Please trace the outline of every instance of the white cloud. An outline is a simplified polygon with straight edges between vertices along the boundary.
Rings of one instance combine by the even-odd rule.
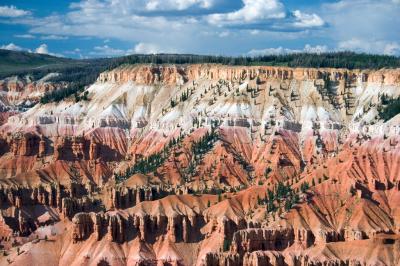
[[[285,9],[283,4],[278,0],[242,0],[244,5],[241,9],[233,12],[213,14],[209,16],[210,23],[219,25],[230,24],[238,24],[258,22],[260,21],[272,19],[282,19],[286,17]]]
[[[82,59],[86,58],[88,57],[83,56],[82,53],[81,49],[77,48],[73,49],[75,50],[69,50],[62,52],[65,54],[76,56]]]
[[[252,56],[272,55],[289,54],[306,52],[307,53],[313,53],[318,54],[323,53],[328,51],[328,47],[324,45],[320,45],[312,46],[308,44],[302,49],[291,49],[280,47],[274,48],[258,49],[254,49],[248,52],[247,55]]]
[[[260,30],[254,29],[256,30],[251,30],[250,33],[252,35],[256,35],[260,34]]]
[[[281,47],[277,47],[278,48],[255,49],[253,49],[247,53],[247,55],[252,56],[271,55],[285,54],[296,53],[301,52],[301,50],[295,50]]]
[[[65,51],[64,53],[68,54],[72,54],[73,55],[81,53],[81,49],[77,48],[76,48],[73,50]]]
[[[17,38],[31,39],[35,39],[37,37],[31,34],[17,34],[13,36]]]
[[[318,45],[314,46],[314,47],[308,44],[304,47],[303,51],[307,53],[313,53],[317,54],[324,53],[329,51],[328,47],[325,45]]]
[[[387,43],[384,48],[383,53],[387,55],[400,55],[400,44],[395,42],[390,42],[392,43]]]
[[[48,46],[47,44],[42,44],[34,50],[35,53],[42,54],[46,54],[48,55],[60,57],[64,57],[65,56],[59,53],[53,53],[49,51]]]
[[[143,12],[166,11],[180,11],[185,10],[191,8],[197,8],[206,9],[211,8],[214,4],[214,0],[114,0],[110,1],[88,0],[81,0],[80,2],[71,4],[70,7],[74,9],[84,9],[89,11],[91,9],[95,10],[98,9],[107,9],[111,11],[118,10],[122,13],[127,14],[137,13],[139,11]]]
[[[57,35],[51,34],[53,35],[45,35],[40,37],[40,39],[45,40],[66,40],[69,38],[66,36]]]
[[[20,18],[14,22],[30,26],[29,33],[41,36],[55,36],[51,39],[75,36],[86,38],[92,37],[104,40],[118,40],[130,45],[138,43],[144,44],[151,48],[139,49],[148,52],[163,52],[174,51],[196,53],[229,54],[245,53],[256,42],[265,42],[265,37],[279,35],[275,40],[281,40],[293,36],[298,37],[298,32],[304,32],[303,28],[293,27],[294,17],[289,14],[281,0],[242,0],[243,6],[232,12],[219,13],[228,6],[220,0],[78,0],[71,4],[69,10],[64,14],[54,14],[41,18],[30,17],[26,18]],[[127,51],[114,47],[105,41],[102,45],[109,44],[108,48],[103,46],[103,50],[93,49],[89,54],[93,56],[108,56],[121,55],[125,52],[135,52],[134,49]],[[213,23],[207,23],[210,18],[214,18]],[[204,36],[205,31],[213,34]],[[176,12],[188,9],[188,12]],[[236,49],[240,44],[240,50]]]
[[[14,44],[15,43],[9,43],[8,45],[4,45],[0,46],[0,49],[3,49],[15,51],[20,51],[27,50],[23,48]]]
[[[298,44],[313,43],[323,43],[338,50],[349,49],[374,53],[399,54],[398,47],[400,39],[396,26],[400,24],[400,0],[337,0],[320,6],[314,3],[307,4],[307,10],[289,10],[284,4],[284,0],[241,0],[243,6],[225,11],[232,1],[226,0],[80,0],[75,0],[66,13],[52,15],[40,18],[28,16],[9,19],[9,23],[22,24],[30,28],[29,33],[40,39],[40,36],[61,36],[53,38],[64,38],[74,36],[113,41],[105,42],[88,54],[95,56],[115,56],[135,52],[154,53],[174,51],[193,53],[228,54],[244,54],[253,47],[279,47],[260,50],[266,53],[277,53],[297,51],[323,51],[327,46],[303,47]],[[114,46],[114,41],[126,45],[138,44],[131,50]],[[287,49],[282,47],[300,47],[300,49]],[[370,41],[374,44],[364,45]]]
[[[125,50],[113,48],[107,45],[103,45],[105,46],[97,46],[92,49],[95,51],[90,52],[90,55],[101,56],[118,56],[126,54],[126,52]]]
[[[150,43],[146,43],[140,42],[135,46],[133,50],[128,51],[128,53],[144,54],[148,54],[167,53],[173,53],[174,51],[173,49],[163,48],[156,44]]]
[[[132,49],[125,50],[121,49],[118,49],[111,47],[107,45],[99,46],[94,47],[93,50],[89,54],[93,56],[107,56],[105,57],[114,56],[119,56],[131,54],[148,54],[167,53],[171,53],[175,51],[173,50],[164,48],[156,44],[152,43],[146,43],[140,42]],[[79,54],[81,50],[77,51],[76,48],[74,51],[70,51],[67,53],[72,54]]]
[[[396,42],[390,42],[379,40],[366,40],[355,38],[353,38],[348,40],[339,42],[338,47],[339,50],[346,50],[358,52],[373,53],[379,54],[394,55],[400,55],[400,44]]]
[[[35,52],[41,54],[49,54],[48,48],[47,44],[42,44],[37,48],[36,47]]]
[[[361,51],[365,51],[369,49],[370,48],[370,44],[359,39],[354,38],[349,40],[339,42],[338,47],[339,49],[344,50]]]
[[[325,23],[322,18],[315,14],[310,14],[304,13],[299,10],[295,10],[293,13],[293,15],[296,19],[297,20],[293,23],[295,27],[307,28],[314,27],[320,27],[324,25]]]
[[[218,36],[222,38],[227,37],[231,34],[229,31],[224,31],[218,34]]]
[[[400,55],[400,44],[396,42],[391,42],[368,40],[370,41],[353,38],[349,40],[339,42],[337,47],[333,49],[329,49],[326,45],[319,45],[313,46],[308,44],[302,49],[291,49],[280,47],[274,48],[258,49],[254,49],[248,52],[248,55],[252,56],[265,55],[275,55],[282,54],[301,53],[301,52],[318,54],[333,51],[349,51],[370,53],[392,55]]]
[[[339,50],[349,50],[359,52],[386,54],[400,54],[396,46],[400,41],[400,36],[398,33],[397,25],[400,25],[400,8],[399,1],[385,0],[380,1],[372,0],[342,0],[329,4],[324,4],[321,9],[321,13],[328,26],[324,30],[323,34],[332,40],[336,45]]]
[[[149,0],[151,1],[146,1],[145,8],[146,10],[151,11],[155,11],[176,10],[183,10],[196,6],[207,9],[212,7],[215,1],[211,0]]]
[[[16,8],[16,7],[12,5],[10,6],[0,6],[0,17],[20,17],[28,15],[32,14],[28,11]]]
[[[49,52],[47,44],[42,44],[34,50],[35,53],[44,54],[46,54],[59,57],[65,57],[61,54],[57,53],[53,53]],[[15,43],[11,43],[9,44],[0,46],[0,49],[3,49],[17,51],[21,51],[32,52],[32,50],[13,44]]]
[[[185,26],[189,23],[185,19],[179,18],[172,18],[160,16],[144,16],[115,8],[98,7],[94,6],[92,7],[87,7],[67,13],[65,16],[52,16],[40,19],[34,21],[30,20],[24,23],[32,26],[30,33],[41,34],[50,34],[68,36],[75,36],[94,37],[108,39],[114,39],[134,41],[138,41],[148,36],[162,38],[164,41],[169,38],[176,41],[176,37],[171,36],[171,32],[183,34],[190,29]],[[99,17],[106,18],[99,20]]]

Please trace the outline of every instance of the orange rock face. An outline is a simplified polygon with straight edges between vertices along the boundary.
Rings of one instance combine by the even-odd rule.
[[[9,117],[0,128],[0,243],[4,251],[0,258],[0,265],[102,265],[380,265],[400,265],[400,115],[383,122],[378,113],[384,106],[381,95],[385,93],[394,99],[400,95],[400,70],[295,69],[283,67],[236,67],[216,65],[137,65],[121,67],[101,74],[96,83],[87,89],[89,100],[76,103],[70,99],[44,105],[40,104]],[[0,88],[24,95],[34,88],[16,79],[0,82]]]

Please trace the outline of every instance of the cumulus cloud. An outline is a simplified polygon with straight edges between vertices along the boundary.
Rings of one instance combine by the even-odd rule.
[[[10,44],[0,46],[0,49],[2,49],[16,51],[20,51],[27,50],[19,46],[14,44],[15,43],[8,43]]]
[[[323,19],[316,14],[310,14],[304,13],[299,10],[295,10],[293,13],[294,18],[295,16],[296,21],[293,23],[295,27],[307,28],[314,27],[320,27],[324,25],[325,23]]]
[[[324,30],[323,34],[331,39],[337,46],[341,50],[348,50],[360,52],[384,54],[399,54],[396,46],[400,41],[400,36],[396,27],[398,25],[400,25],[400,6],[397,1],[387,0],[378,1],[372,0],[342,0],[340,1],[324,5],[321,9],[322,15],[329,26]]]
[[[141,42],[136,45],[135,46],[133,50],[128,51],[128,53],[144,54],[148,54],[167,53],[172,53],[175,51],[172,49],[164,48],[156,44],[150,43],[145,43]]]
[[[140,42],[132,49],[124,50],[111,47],[108,45],[99,46],[95,46],[91,52],[89,54],[93,56],[101,56],[106,57],[119,56],[131,54],[149,54],[166,53],[170,53],[174,52],[174,50],[165,48],[153,43],[146,43]],[[75,49],[74,51],[70,51],[67,53],[72,54],[80,54],[80,50]]]
[[[356,38],[353,38],[348,40],[339,42],[338,47],[339,50],[346,50],[360,52],[371,53],[391,55],[400,55],[400,44],[396,42],[390,42],[379,40],[364,40]]]
[[[7,23],[26,25],[29,29],[28,33],[37,38],[51,40],[79,37],[105,40],[110,39],[123,43],[125,47],[138,44],[130,50],[119,47],[111,47],[110,43],[104,42],[88,53],[93,56],[114,56],[129,53],[151,53],[168,52],[172,49],[177,52],[223,54],[245,54],[253,47],[278,47],[265,51],[271,53],[290,52],[297,49],[285,49],[289,47],[299,47],[299,43],[325,43],[335,50],[345,49],[375,53],[398,54],[400,39],[395,27],[400,24],[400,0],[337,0],[321,4],[309,1],[306,9],[295,8],[291,10],[285,6],[283,0],[236,0],[236,2],[217,0],[75,0],[64,14],[57,13],[44,17],[24,16],[7,19]],[[325,46],[317,47],[311,46],[310,49],[324,50]],[[372,45],[359,42],[369,43],[372,35],[374,39]],[[308,51],[305,47],[297,51]]]
[[[15,51],[21,51],[32,52],[32,50],[19,46],[13,43],[8,43],[10,44],[0,46],[0,49],[3,49]],[[41,44],[40,46],[35,49],[34,50],[35,53],[52,55],[55,56],[62,56],[61,54],[57,54],[51,53],[49,52],[47,44]]]
[[[45,54],[60,57],[64,57],[62,54],[58,53],[53,53],[49,51],[48,46],[47,44],[42,44],[37,47],[37,48],[33,50],[34,53]],[[32,50],[30,49],[19,46],[13,43],[9,43],[9,44],[0,46],[0,49],[3,49],[15,51],[19,51],[32,52]]]
[[[223,13],[213,14],[209,15],[209,22],[213,24],[223,25],[226,24],[237,24],[258,22],[260,21],[272,19],[281,19],[286,17],[285,9],[283,4],[278,0],[243,0],[244,6],[240,9],[236,11],[227,13]]]
[[[252,56],[272,55],[289,54],[306,52],[307,53],[313,53],[318,54],[322,53],[327,52],[329,51],[328,47],[324,45],[320,45],[312,46],[308,44],[302,49],[291,49],[280,47],[274,48],[258,49],[254,49],[248,52],[247,55]]]
[[[30,11],[22,10],[12,5],[10,6],[0,6],[0,17],[20,17],[28,15],[32,14],[31,13]]]
[[[312,46],[308,44],[304,47],[303,51],[307,53],[314,53],[318,54],[328,52],[329,50],[327,46],[325,45],[320,45]]]
[[[36,53],[41,54],[45,54],[53,56],[62,57],[63,57],[65,56],[59,53],[53,53],[49,51],[48,46],[47,44],[42,44],[33,51]]]
[[[296,35],[290,32],[301,32],[305,29],[293,25],[295,18],[286,8],[281,0],[242,0],[242,6],[232,5],[226,1],[216,0],[79,0],[70,4],[69,9],[65,14],[53,14],[42,18],[32,17],[14,19],[13,23],[23,24],[30,27],[29,34],[35,34],[39,39],[48,40],[63,40],[68,37],[72,40],[75,36],[118,40],[127,44],[140,43],[138,49],[147,53],[172,51],[164,47],[172,48],[175,52],[206,53],[244,53],[253,45],[249,39],[259,42],[266,32],[285,32],[285,36]],[[108,56],[121,55],[125,52],[135,52],[135,48],[130,51],[109,47],[99,46],[88,53],[93,56]],[[303,16],[302,24],[310,23],[313,18],[312,14],[311,17]],[[240,51],[235,50],[234,43],[243,45]],[[246,28],[247,32],[237,32]],[[225,48],[230,45],[230,50]],[[249,34],[251,29],[253,34]],[[240,35],[241,40],[237,40]]]
[[[49,54],[48,48],[47,44],[42,44],[37,48],[36,47],[35,52],[41,54]]]

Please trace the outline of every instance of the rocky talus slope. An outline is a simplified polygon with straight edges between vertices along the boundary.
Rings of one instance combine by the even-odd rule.
[[[58,89],[61,84],[7,80],[0,83],[3,122],[0,131],[0,265],[290,265],[294,266],[319,265],[323,266],[400,265],[400,114],[384,121],[380,115],[389,100],[400,97],[400,69],[369,70],[317,69],[274,67],[247,67],[215,65],[126,65],[100,74],[97,81],[86,90],[87,99],[76,100],[72,97],[57,103],[37,104],[30,108],[13,112],[9,106],[39,97],[44,91]]]

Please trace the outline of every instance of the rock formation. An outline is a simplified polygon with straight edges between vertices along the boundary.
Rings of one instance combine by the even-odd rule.
[[[379,116],[387,97],[394,99],[400,97],[400,69],[366,70],[322,69],[255,66],[248,67],[205,64],[199,65],[126,65],[100,74],[96,82],[86,89],[89,100],[83,101],[67,98],[58,103],[38,104],[19,110],[15,108],[23,97],[37,103],[39,94],[68,84],[56,84],[47,80],[35,81],[18,78],[9,78],[0,82],[0,90],[16,94],[3,93],[1,99],[7,106],[0,110],[0,243],[4,251],[0,264],[25,265],[30,261],[42,260],[55,265],[189,265],[397,265],[400,261],[400,118],[399,114],[386,121]]]

